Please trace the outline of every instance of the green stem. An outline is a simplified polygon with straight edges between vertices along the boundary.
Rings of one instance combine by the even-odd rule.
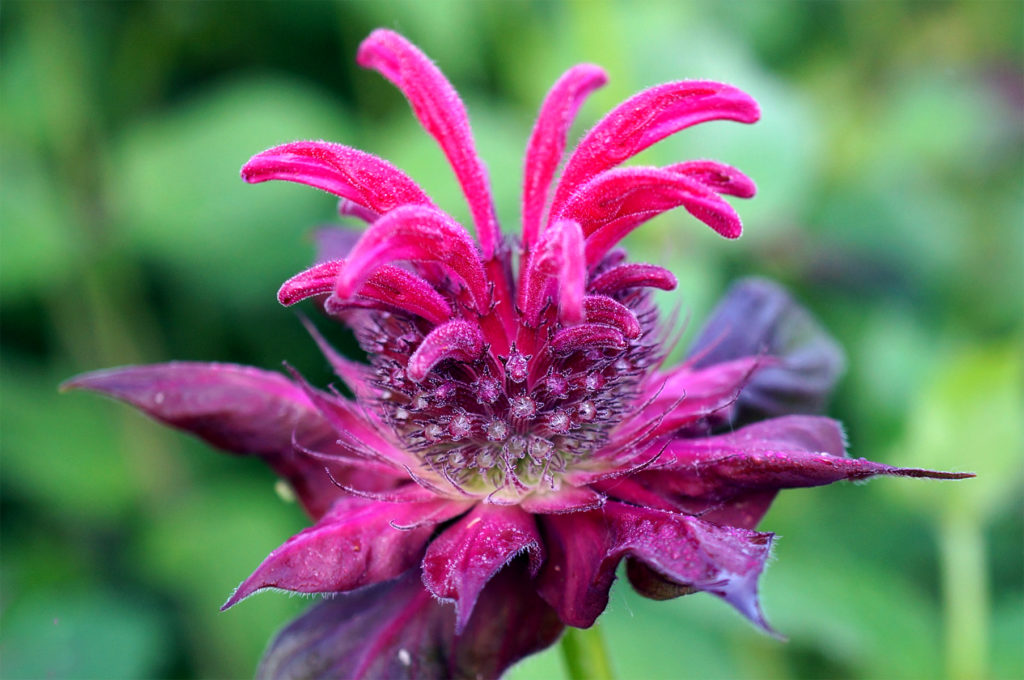
[[[614,676],[609,658],[600,631],[594,626],[588,629],[569,628],[561,641],[561,648],[568,671],[569,679],[574,680],[613,680]]]
[[[948,513],[940,528],[940,543],[945,626],[947,676],[952,680],[966,680],[986,677],[986,667],[988,636],[987,624],[989,612],[988,591],[985,563],[985,545],[979,522],[968,514]]]

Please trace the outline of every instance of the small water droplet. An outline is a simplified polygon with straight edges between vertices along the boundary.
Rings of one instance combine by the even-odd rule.
[[[436,423],[430,423],[424,430],[424,434],[427,439],[432,442],[440,441],[443,437],[444,431],[442,427]]]
[[[597,410],[595,404],[590,401],[582,401],[577,408],[577,414],[580,420],[586,422],[592,421],[597,416]]]
[[[511,411],[513,416],[517,418],[531,418],[536,412],[536,403],[530,397],[524,396],[520,396],[513,399],[511,405]]]
[[[501,394],[501,387],[497,380],[487,374],[480,378],[475,385],[477,401],[482,404],[490,404],[495,402]]]
[[[568,414],[561,410],[559,410],[554,412],[548,417],[547,422],[548,427],[553,431],[559,433],[564,433],[569,430],[571,422]]]
[[[595,391],[600,389],[604,384],[604,378],[602,374],[597,372],[592,372],[587,374],[585,381],[585,386],[588,391]]]
[[[472,424],[468,416],[464,414],[457,414],[450,422],[448,427],[449,431],[453,438],[460,439],[468,435],[472,429]]]
[[[488,439],[492,441],[502,441],[508,436],[508,427],[504,421],[500,420],[492,420],[486,427],[485,431]]]
[[[564,376],[559,373],[553,373],[547,377],[545,384],[548,392],[553,396],[557,398],[563,398],[567,395],[569,386]]]
[[[516,383],[521,383],[527,378],[529,370],[528,359],[517,351],[513,349],[506,362],[506,368],[509,379]]]

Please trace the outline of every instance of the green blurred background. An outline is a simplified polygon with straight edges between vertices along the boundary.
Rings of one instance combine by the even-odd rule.
[[[506,231],[516,230],[522,150],[542,95],[565,67],[586,60],[604,65],[612,81],[584,106],[576,135],[623,97],[658,82],[688,77],[726,80],[754,94],[765,113],[756,127],[717,122],[689,130],[644,153],[637,161],[656,165],[705,156],[736,164],[759,182],[758,198],[737,204],[748,230],[740,242],[725,242],[680,211],[655,220],[629,238],[634,255],[675,269],[681,287],[660,300],[691,314],[695,328],[730,281],[748,273],[775,277],[791,287],[845,345],[850,362],[832,410],[848,427],[853,454],[894,464],[977,471],[978,479],[954,484],[895,479],[784,493],[761,526],[783,536],[762,588],[768,618],[791,639],[784,645],[761,635],[724,604],[702,594],[662,604],[640,600],[620,582],[600,623],[620,678],[1019,678],[1024,676],[1024,600],[1021,403],[1024,133],[1024,2],[575,2],[65,3],[7,1],[0,16],[0,241],[2,300],[2,580],[0,584],[0,676],[14,678],[249,677],[269,636],[308,603],[279,594],[263,594],[222,615],[217,608],[266,553],[307,522],[299,509],[275,494],[274,477],[255,462],[219,455],[122,407],[86,394],[57,395],[56,384],[77,372],[120,364],[181,359],[232,361],[273,368],[286,359],[321,385],[331,377],[295,316],[275,303],[276,287],[311,259],[310,227],[335,219],[331,197],[294,185],[245,186],[237,170],[252,153],[295,138],[324,138],[360,147],[396,162],[460,219],[468,213],[440,153],[387,82],[353,64],[357,43],[377,25],[399,29],[437,60],[467,103]],[[561,659],[553,650],[513,670],[515,679],[563,677]]]

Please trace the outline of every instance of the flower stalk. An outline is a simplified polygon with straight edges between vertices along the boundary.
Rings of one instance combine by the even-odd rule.
[[[588,629],[568,628],[560,643],[562,653],[570,680],[614,680],[614,675],[609,657],[603,637],[597,625]]]

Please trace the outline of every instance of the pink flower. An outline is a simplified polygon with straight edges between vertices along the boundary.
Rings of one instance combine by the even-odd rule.
[[[393,31],[377,30],[359,47],[359,64],[379,71],[405,94],[420,122],[442,147],[468,200],[477,239],[441,209],[402,170],[370,154],[325,141],[289,143],[255,155],[241,170],[247,182],[282,179],[314,186],[341,197],[340,212],[369,223],[360,236],[334,229],[321,233],[319,263],[283,284],[278,299],[287,306],[312,296],[327,315],[348,324],[371,359],[368,367],[343,358],[313,334],[354,399],[316,389],[300,378],[234,365],[179,363],[117,369],[80,376],[68,384],[111,395],[229,451],[261,457],[290,483],[316,523],[274,550],[228,600],[226,608],[263,589],[350,595],[326,600],[283,631],[263,661],[262,675],[370,677],[498,676],[513,661],[552,643],[565,625],[588,628],[605,608],[617,565],[625,557],[629,581],[644,595],[661,599],[703,590],[721,598],[765,630],[756,584],[771,551],[773,535],[754,530],[779,490],[884,475],[957,478],[965,475],[896,468],[846,456],[840,424],[817,415],[843,363],[838,348],[778,286],[754,280],[739,284],[722,304],[683,365],[663,369],[668,343],[649,292],[676,288],[673,273],[656,265],[627,262],[617,243],[644,221],[680,206],[728,239],[741,235],[741,221],[722,195],[750,198],[755,184],[738,170],[710,160],[661,167],[619,167],[622,162],[666,136],[707,120],[757,121],[760,111],[750,96],[725,84],[697,81],[667,83],[639,93],[611,111],[581,140],[549,193],[574,115],[587,95],[606,81],[604,71],[588,64],[571,68],[553,86],[542,107],[525,153],[521,243],[504,239],[495,218],[486,171],[475,150],[464,107],[449,82],[419,50]]]

